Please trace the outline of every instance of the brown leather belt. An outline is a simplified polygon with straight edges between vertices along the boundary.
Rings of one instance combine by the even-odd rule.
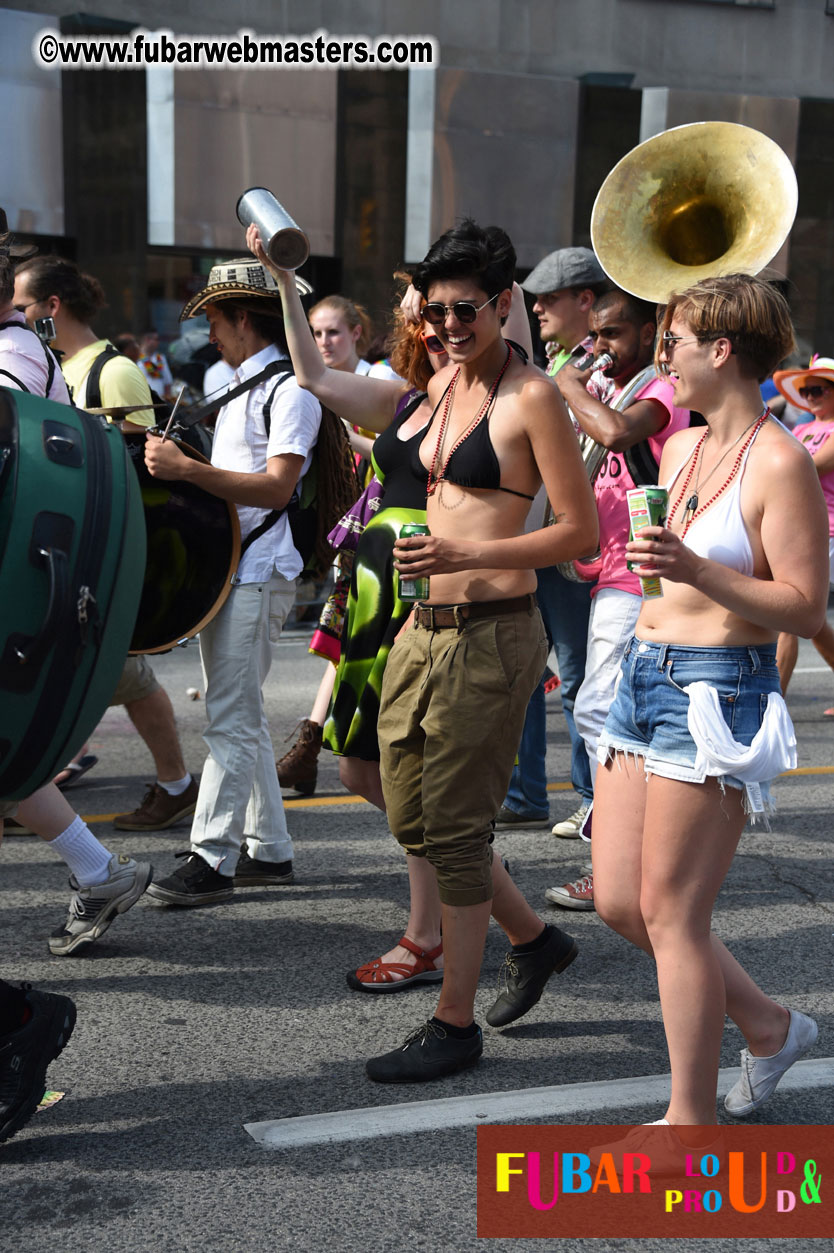
[[[507,599],[478,602],[470,602],[449,606],[438,606],[419,603],[415,605],[413,621],[414,625],[430,630],[453,628],[461,629],[466,621],[531,610],[537,605],[533,593]]]

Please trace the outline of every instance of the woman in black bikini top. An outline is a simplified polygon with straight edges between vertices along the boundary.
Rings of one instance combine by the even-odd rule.
[[[499,387],[495,386],[483,415],[453,450],[436,482],[449,482],[465,488],[500,491],[532,501],[535,496],[502,485],[500,465],[491,439],[489,424]],[[425,479],[427,468],[419,457],[420,441],[414,441],[411,450],[413,473]],[[431,431],[438,411],[445,402],[454,383],[452,379],[434,409],[426,431]],[[511,352],[518,354],[526,363],[527,353],[512,341],[508,341]]]

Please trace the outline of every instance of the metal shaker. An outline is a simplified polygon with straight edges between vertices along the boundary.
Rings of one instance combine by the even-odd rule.
[[[310,250],[306,235],[269,190],[262,187],[254,187],[244,192],[237,201],[236,212],[238,219],[245,228],[254,223],[258,228],[267,254],[275,265],[282,269],[295,270],[307,260]]]

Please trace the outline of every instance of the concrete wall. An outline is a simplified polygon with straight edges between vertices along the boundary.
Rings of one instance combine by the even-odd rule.
[[[148,131],[151,155],[149,162],[149,243],[209,249],[243,249],[243,232],[234,214],[238,196],[249,186],[265,186],[273,190],[293,217],[304,225],[313,252],[330,256],[334,251],[336,116],[337,75],[323,70],[294,75],[247,73],[233,70],[169,71],[164,69],[149,72]]]
[[[415,223],[406,240],[406,259],[413,262],[424,255],[431,241],[465,215],[502,225],[512,235],[521,267],[533,267],[545,252],[572,243],[579,84],[574,80],[442,68],[436,72],[416,71],[412,74],[407,202],[410,222]]]

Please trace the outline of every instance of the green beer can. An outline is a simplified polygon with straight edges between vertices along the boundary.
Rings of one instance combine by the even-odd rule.
[[[398,594],[401,600],[408,601],[422,601],[427,599],[429,595],[429,577],[424,577],[412,579],[398,572]],[[400,530],[398,537],[402,539],[416,535],[429,535],[430,531],[426,524],[405,524]]]

